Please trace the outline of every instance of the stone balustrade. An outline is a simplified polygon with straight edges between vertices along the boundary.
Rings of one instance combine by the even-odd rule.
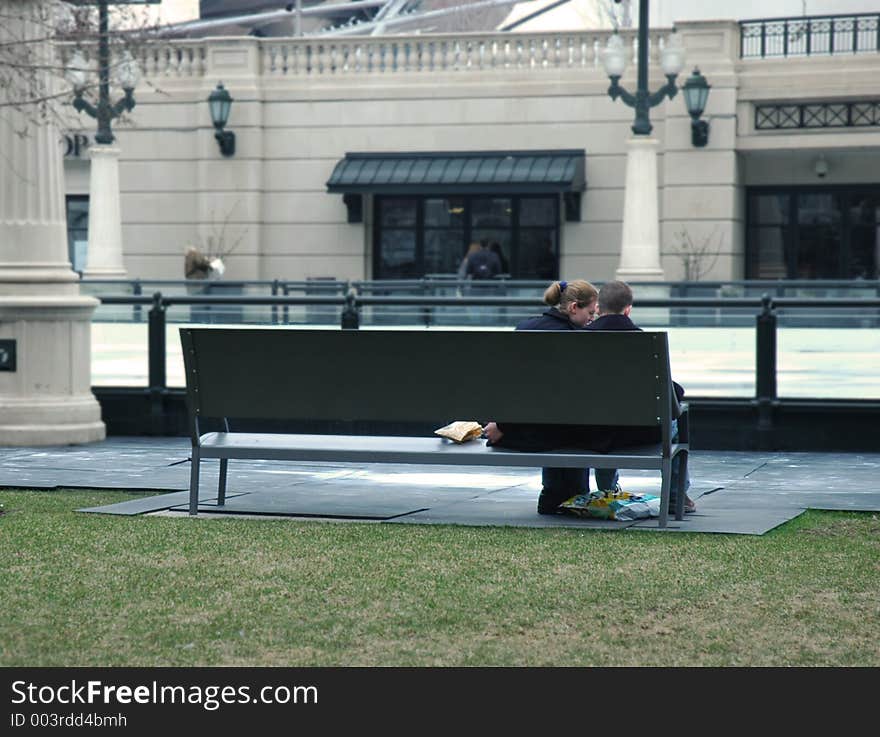
[[[496,70],[535,70],[571,68],[600,68],[600,49],[607,42],[608,32],[594,31],[581,33],[497,34],[452,34],[353,38],[265,39],[261,41],[263,74],[274,76],[308,76],[350,74],[398,74],[432,72],[462,72]],[[652,56],[657,58],[667,30],[651,33]],[[623,35],[631,47],[635,60],[636,48],[635,34],[628,32]]]
[[[345,38],[316,36],[301,38],[226,38],[156,41],[139,46],[135,54],[145,79],[203,78],[209,71],[211,47],[220,44],[256,49],[261,74],[273,77],[314,77],[324,75],[372,75],[444,72],[467,72],[493,70],[533,71],[567,69],[601,69],[600,53],[610,33],[606,31],[576,32],[465,34],[447,34]],[[652,61],[656,62],[670,29],[657,29],[649,34]],[[637,43],[635,31],[621,33],[632,51],[632,65],[636,63]],[[61,54],[65,61],[69,50],[62,43]]]

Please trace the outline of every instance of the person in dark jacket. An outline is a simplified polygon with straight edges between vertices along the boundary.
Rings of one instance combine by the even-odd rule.
[[[496,241],[494,241],[489,244],[489,250],[498,256],[500,267],[500,273],[505,274],[509,274],[509,264],[500,243]]]
[[[540,315],[525,320],[516,325],[516,330],[565,330],[582,331],[597,313],[598,290],[588,282],[579,280],[571,282],[562,281],[552,283],[545,292],[543,302],[551,307]],[[591,438],[582,438],[589,428],[567,425],[536,425],[517,423],[489,422],[484,429],[490,445],[497,445],[520,450],[544,451],[571,444],[571,440],[576,434],[578,445],[582,442],[600,444],[605,441],[598,432]],[[542,468],[542,491],[538,500],[538,514],[554,514],[561,503],[573,496],[589,492],[589,469],[555,468]]]
[[[612,281],[604,284],[599,291],[598,296],[599,317],[587,326],[586,330],[609,331],[641,331],[641,328],[634,324],[630,317],[633,303],[633,294],[629,285],[621,281]],[[618,475],[616,469],[595,469],[597,487],[602,490],[617,490],[618,486]],[[678,462],[673,465],[672,482],[673,497],[671,503],[674,503],[675,490],[677,486],[677,475]],[[682,386],[673,381],[674,391],[679,402],[684,398],[684,390]],[[684,510],[689,513],[696,511],[695,503],[686,495]],[[623,442],[626,431],[620,430],[617,434],[617,442]],[[673,433],[677,433],[677,422],[673,420]],[[689,479],[685,479],[685,490],[690,486]]]
[[[480,242],[480,249],[473,253],[467,257],[466,276],[473,279],[489,279],[493,278],[502,272],[502,267],[498,255],[489,249],[488,243],[485,239]]]

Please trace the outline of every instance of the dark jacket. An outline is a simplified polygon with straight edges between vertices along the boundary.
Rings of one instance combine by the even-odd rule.
[[[578,326],[571,322],[566,315],[555,308],[550,308],[540,315],[526,319],[517,324],[516,330],[583,330],[584,328]]]
[[[487,248],[483,248],[470,255],[467,260],[466,274],[475,279],[489,279],[500,274],[502,270],[500,260],[497,254]]]
[[[641,328],[635,325],[628,316],[620,314],[608,314],[599,317],[591,323],[586,326],[586,330],[613,331],[641,331]]]

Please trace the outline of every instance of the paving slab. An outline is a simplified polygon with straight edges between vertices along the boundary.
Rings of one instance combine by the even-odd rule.
[[[564,514],[550,515],[537,515],[536,510],[536,490],[516,487],[458,501],[441,503],[433,507],[389,520],[397,524],[448,524],[472,526],[566,527],[589,529],[624,529],[633,525],[634,521],[618,521],[584,518]]]
[[[188,505],[189,491],[147,496],[137,499],[89,508],[82,508],[75,511],[81,512],[130,516],[152,513],[171,509],[185,503]],[[212,500],[216,506],[217,495],[204,499],[204,504],[209,506]]]

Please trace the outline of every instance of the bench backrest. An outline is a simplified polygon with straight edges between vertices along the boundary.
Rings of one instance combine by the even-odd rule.
[[[445,423],[454,420],[529,422],[572,424],[661,425],[670,417],[672,391],[670,379],[667,334],[658,332],[467,331],[321,330],[262,328],[235,329],[181,328],[191,430],[196,417],[255,419],[396,421]]]

